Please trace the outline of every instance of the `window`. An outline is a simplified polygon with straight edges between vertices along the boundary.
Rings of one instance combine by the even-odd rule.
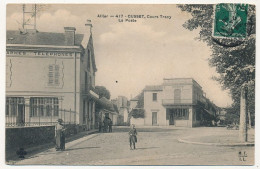
[[[189,112],[187,108],[175,108],[177,109],[173,109],[173,113],[176,120],[188,120],[189,118]]]
[[[58,98],[44,97],[33,97],[31,98],[30,99],[30,115],[31,117],[40,116],[59,116],[59,105]]]
[[[60,70],[59,65],[54,64],[50,64],[52,65],[49,65],[48,69],[49,69],[48,76],[49,80],[48,78],[48,85],[51,86],[59,86],[60,84]]]
[[[19,107],[24,107],[25,103],[25,101],[23,97],[7,97],[6,100],[6,116],[17,116],[18,114]]]
[[[153,101],[157,101],[157,93],[153,93]]]

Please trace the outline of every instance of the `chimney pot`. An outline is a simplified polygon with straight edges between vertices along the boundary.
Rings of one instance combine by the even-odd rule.
[[[91,21],[92,20],[87,20],[87,23],[85,25],[89,30],[90,33],[92,33],[92,26],[93,28]]]

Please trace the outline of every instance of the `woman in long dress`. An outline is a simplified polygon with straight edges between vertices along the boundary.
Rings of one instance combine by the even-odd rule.
[[[55,132],[56,140],[56,151],[60,151],[61,149],[61,151],[65,150],[65,132],[64,134],[65,129],[63,123],[62,125],[63,120],[62,119],[58,119],[58,125],[57,123]]]

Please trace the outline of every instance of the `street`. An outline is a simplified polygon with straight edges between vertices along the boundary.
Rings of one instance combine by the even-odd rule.
[[[138,134],[138,141],[136,145],[137,149],[135,150],[129,150],[128,132],[129,128],[125,127],[118,127],[114,129],[113,133],[100,133],[89,135],[66,144],[66,151],[60,152],[56,152],[54,148],[44,151],[26,159],[16,162],[16,165],[40,164],[49,165],[254,165],[254,146],[250,147],[242,146],[213,146],[190,144],[182,143],[178,142],[178,138],[194,137],[202,133],[205,135],[206,131],[212,134],[207,137],[213,137],[214,133],[225,131],[227,130],[224,128],[185,128],[169,127],[161,128],[157,127],[151,128],[137,128]],[[247,157],[239,158],[238,154],[239,152],[246,153]],[[238,132],[236,131],[227,131],[230,132]]]

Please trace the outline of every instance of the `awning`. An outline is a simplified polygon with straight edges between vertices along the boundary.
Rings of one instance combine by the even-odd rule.
[[[90,95],[95,98],[98,99],[99,99],[99,95],[94,92],[95,91],[89,90]]]
[[[204,108],[205,111],[209,114],[213,116],[214,116],[214,114]]]

